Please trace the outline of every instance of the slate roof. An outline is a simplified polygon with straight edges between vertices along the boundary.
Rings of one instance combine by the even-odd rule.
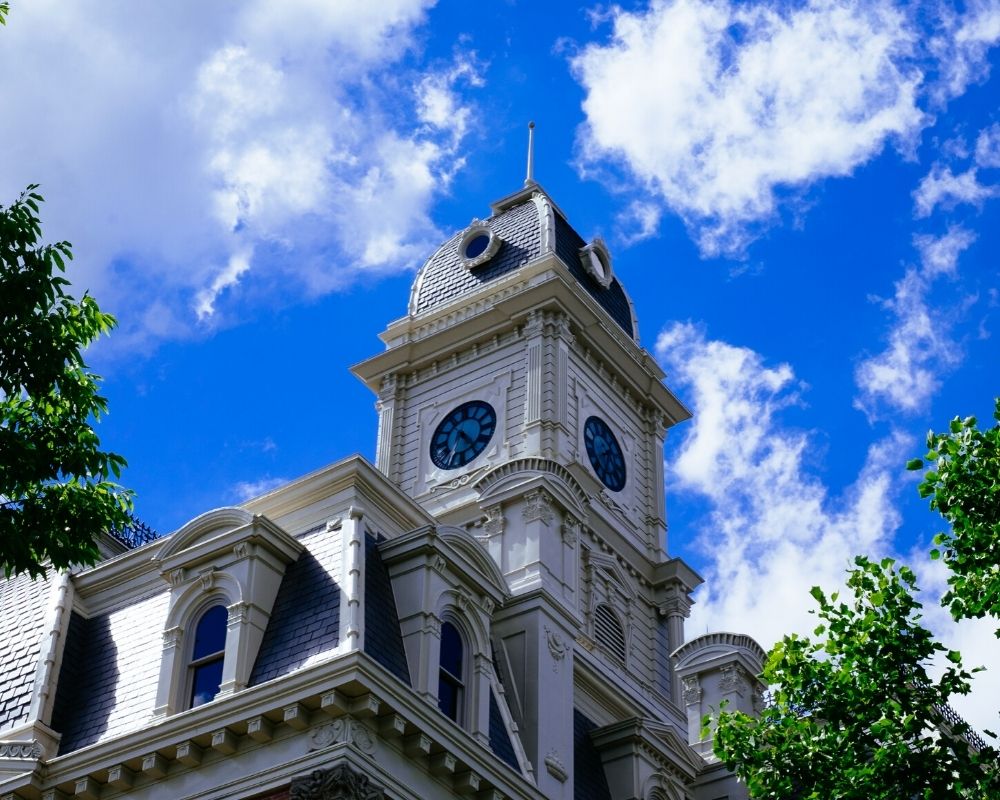
[[[590,732],[597,726],[579,710],[574,709],[574,800],[611,800],[611,795],[600,756],[590,737]]]
[[[296,561],[286,568],[249,682],[253,686],[286,674],[303,665],[311,658],[336,648],[339,642],[339,623],[340,589],[333,576],[339,572],[341,542],[339,533],[327,531],[323,525],[299,537],[305,548]]]
[[[496,698],[491,689],[490,696],[489,723],[489,743],[491,751],[499,758],[520,773],[520,767]]]
[[[472,269],[465,266],[457,249],[465,231],[459,231],[444,243],[421,268],[416,277],[411,294],[410,313],[417,314],[448,304],[513,271],[543,254],[542,247],[544,221],[536,203],[530,199],[506,209],[483,221],[503,240],[499,250],[488,262]],[[616,277],[606,290],[584,270],[579,253],[586,243],[553,205],[555,252],[572,275],[630,338],[635,338],[630,301]]]
[[[365,626],[364,651],[407,685],[411,685],[409,672],[389,573],[381,558],[377,540],[366,532],[365,545]]]
[[[137,599],[130,605],[86,619],[75,612],[71,615],[53,710],[53,727],[62,733],[59,753],[64,754],[109,738],[137,730],[148,723],[155,705],[162,650],[162,633],[169,597],[167,591],[151,596]]]
[[[25,574],[0,583],[0,675],[0,730],[14,727],[28,720],[35,675],[38,664],[43,633],[42,628],[47,603],[49,582],[43,578],[33,580]]]

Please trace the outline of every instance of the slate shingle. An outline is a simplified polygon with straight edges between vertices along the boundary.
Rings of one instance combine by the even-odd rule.
[[[251,686],[282,676],[305,664],[311,658],[337,647],[339,639],[340,588],[333,576],[339,574],[341,551],[340,532],[326,530],[325,526],[317,531],[303,535],[300,539],[305,548],[296,561],[286,568],[250,679]]]
[[[597,726],[578,710],[574,708],[574,800],[611,800],[611,795],[600,756],[590,737],[590,732]]]
[[[509,735],[494,694],[491,689],[490,696],[489,739],[490,748],[496,756],[516,770],[520,770]]]
[[[365,543],[365,626],[364,651],[406,684],[410,686],[410,677],[390,577],[379,553],[377,540],[366,532]]]
[[[470,270],[462,262],[458,249],[464,231],[460,231],[450,238],[423,266],[417,278],[418,286],[413,302],[413,310],[418,313],[446,304],[475,291],[485,284],[517,269],[541,254],[541,223],[535,202],[528,200],[484,221],[504,240],[497,253],[486,263]],[[605,290],[584,269],[578,252],[586,243],[559,212],[555,210],[555,251],[574,277],[630,338],[635,338],[629,301],[617,278]]]
[[[0,730],[17,726],[28,719],[36,669],[43,637],[43,627],[51,575],[33,580],[25,574],[0,583],[0,704]]]

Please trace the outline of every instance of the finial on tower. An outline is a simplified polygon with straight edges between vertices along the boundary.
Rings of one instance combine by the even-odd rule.
[[[534,133],[535,122],[530,121],[528,127],[529,131],[528,140],[527,171],[524,184],[526,187],[535,184],[533,175],[534,169],[534,157],[533,153]]]

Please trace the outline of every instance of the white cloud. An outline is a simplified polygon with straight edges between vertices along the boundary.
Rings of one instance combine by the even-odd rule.
[[[922,74],[906,63],[917,44],[904,14],[888,4],[819,0],[781,10],[767,3],[743,4],[705,0],[660,0],[642,12],[615,11],[612,41],[604,45],[591,44],[572,60],[573,69],[587,93],[583,105],[587,120],[579,132],[583,169],[607,160],[622,161],[650,198],[680,214],[706,254],[741,252],[762,224],[777,215],[780,194],[802,190],[820,178],[845,175],[883,150],[887,142],[909,140],[927,120],[916,104]]]
[[[279,477],[267,477],[254,481],[245,481],[237,482],[230,491],[230,495],[236,498],[237,502],[243,502],[264,494],[289,482],[287,478]]]
[[[957,175],[953,174],[951,168],[940,164],[934,164],[931,170],[923,179],[913,194],[915,205],[915,215],[919,218],[925,218],[931,215],[938,205],[946,209],[952,209],[961,204],[968,204],[980,207],[985,200],[997,196],[999,188],[979,183],[976,168],[971,168]]]
[[[817,584],[829,592],[842,589],[846,570],[858,553],[877,558],[894,554],[893,539],[901,520],[894,503],[905,461],[918,443],[896,431],[870,445],[856,479],[843,493],[833,494],[808,465],[817,446],[814,432],[794,430],[783,424],[783,410],[800,403],[803,389],[789,364],[768,365],[758,352],[708,338],[703,329],[689,323],[675,323],[661,332],[656,344],[656,356],[693,404],[693,425],[683,434],[675,460],[667,465],[667,490],[671,497],[698,497],[707,503],[707,512],[697,524],[698,546],[709,562],[687,629],[689,638],[709,631],[728,630],[749,633],[766,649],[788,632],[810,635],[816,623],[809,589]],[[918,546],[906,558],[917,571],[925,609],[925,623],[946,646],[962,650],[967,666],[1000,664],[1000,647],[989,625],[980,622],[955,625],[937,603],[944,587],[945,573]],[[1000,673],[991,672],[976,680],[974,697],[955,698],[954,706],[976,727],[994,728],[1000,700]]]
[[[960,227],[954,227],[941,237],[921,236],[914,241],[921,256],[920,266],[907,269],[902,279],[896,283],[893,297],[882,302],[893,317],[884,351],[860,361],[855,371],[855,380],[860,392],[854,404],[872,419],[885,407],[892,412],[913,412],[923,409],[939,386],[940,378],[959,362],[961,355],[959,344],[951,337],[951,312],[946,308],[931,305],[928,300],[934,281],[942,276],[951,277],[955,275],[958,258],[977,238],[972,232]]]
[[[811,630],[809,587],[816,585],[832,588],[842,585],[845,570],[854,554],[885,552],[899,521],[893,505],[894,475],[899,472],[910,442],[896,434],[870,446],[865,465],[851,487],[840,496],[833,496],[806,467],[809,451],[815,447],[811,434],[782,427],[781,410],[799,402],[802,389],[789,365],[768,366],[757,352],[707,338],[703,330],[691,324],[674,323],[659,335],[655,352],[675,381],[685,388],[695,410],[694,424],[684,435],[675,461],[668,468],[668,492],[698,495],[708,501],[710,509],[700,526],[699,545],[711,562],[689,626],[692,635],[719,629],[746,631],[767,648],[786,632]]]
[[[971,83],[983,80],[989,75],[988,50],[1000,40],[1000,2],[996,0],[970,0],[965,6],[964,14],[944,3],[936,4],[930,9],[934,19],[938,20],[939,28],[927,45],[939,64],[939,77],[930,87],[931,98],[936,104],[941,105],[949,99],[961,95]]]
[[[230,294],[242,304],[283,302],[348,285],[360,272],[410,269],[437,237],[429,210],[463,162],[459,148],[473,121],[454,86],[482,84],[473,55],[418,72],[407,58],[417,52],[414,36],[433,0],[390,0],[378,3],[332,3],[309,0],[197,6],[198,25],[189,24],[194,9],[145,2],[141,10],[83,1],[68,3],[41,0],[17,6],[0,49],[0,68],[7,74],[31,74],[32,81],[8,81],[4,87],[5,128],[5,157],[0,163],[0,195],[11,198],[29,182],[40,182],[50,201],[43,212],[47,233],[73,241],[77,255],[71,277],[119,316],[122,328],[109,345],[118,351],[150,347],[163,338],[196,335],[198,319],[215,326],[235,317]],[[385,191],[385,203],[374,202],[371,193]],[[461,124],[443,125],[446,112]]]
[[[657,234],[662,216],[662,211],[659,204],[637,200],[629,204],[616,218],[619,229],[619,235],[627,246],[651,238]]]
[[[977,138],[975,150],[975,160],[977,165],[982,168],[1000,168],[1000,123],[995,123],[991,126],[982,130]]]

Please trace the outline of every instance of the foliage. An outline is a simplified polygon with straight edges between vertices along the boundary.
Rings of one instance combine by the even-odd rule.
[[[9,13],[9,2],[0,2],[0,25],[6,25],[6,17]]]
[[[714,742],[715,753],[747,784],[751,797],[763,800],[898,800],[902,798],[984,798],[1000,796],[1000,777],[994,749],[973,750],[960,738],[968,729],[962,722],[949,726],[942,712],[951,696],[969,692],[971,674],[962,668],[960,653],[945,650],[920,623],[920,605],[913,597],[915,577],[907,567],[895,568],[891,558],[878,563],[859,556],[846,581],[855,598],[849,604],[816,588],[811,591],[819,606],[816,640],[789,634],[771,650],[762,677],[772,687],[773,701],[757,719],[741,713],[721,713]],[[945,656],[948,665],[939,679],[930,677],[926,667],[937,653]]]
[[[46,559],[59,569],[75,563],[94,563],[99,554],[95,538],[101,532],[130,525],[131,493],[114,483],[126,461],[121,456],[103,451],[91,424],[107,411],[107,401],[98,394],[98,377],[87,370],[81,351],[100,334],[109,332],[116,323],[111,315],[101,312],[94,299],[85,294],[78,302],[66,292],[65,261],[73,257],[68,242],[40,246],[41,229],[37,211],[42,198],[31,185],[9,208],[0,207],[0,571],[41,575]]]
[[[930,506],[950,523],[951,530],[937,534],[931,558],[942,558],[950,571],[949,590],[942,600],[956,618],[1000,617],[1000,398],[996,399],[994,417],[999,423],[988,430],[978,430],[976,417],[952,419],[948,432],[928,434],[926,460],[931,466],[919,487],[921,497],[930,497]],[[906,465],[911,469],[922,469],[925,461],[916,458]]]

